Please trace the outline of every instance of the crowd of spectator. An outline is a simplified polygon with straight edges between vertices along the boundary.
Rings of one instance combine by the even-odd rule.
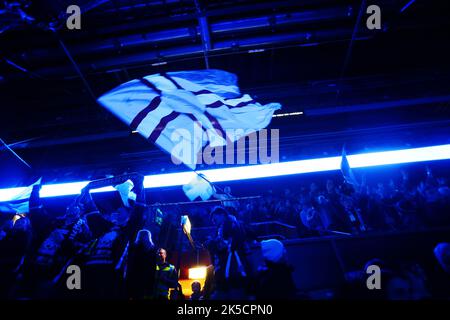
[[[194,203],[188,213],[195,226],[213,226],[209,239],[201,245],[209,252],[211,262],[203,288],[199,282],[193,282],[191,300],[224,299],[288,299],[301,298],[293,279],[294,270],[289,262],[283,243],[276,239],[257,240],[250,236],[248,226],[255,222],[276,220],[297,227],[298,238],[334,234],[360,234],[376,231],[412,230],[449,225],[450,190],[445,178],[435,176],[427,167],[422,178],[413,184],[406,171],[401,171],[401,179],[396,183],[392,180],[372,185],[363,177],[360,182],[342,179],[338,182],[328,179],[322,183],[313,182],[306,186],[289,187],[279,194],[269,190],[261,196],[242,201],[236,198],[229,187],[216,191],[214,207]],[[25,299],[65,298],[98,299],[139,299],[174,300],[187,299],[179,282],[177,269],[168,261],[167,249],[162,248],[161,228],[153,228],[161,216],[153,216],[153,224],[148,221],[151,212],[155,213],[155,207],[147,205],[142,178],[127,182],[132,189],[118,188],[123,204],[111,212],[101,212],[88,190],[84,190],[68,207],[64,215],[56,217],[48,212],[39,195],[40,185],[34,186],[29,203],[29,212],[22,215],[4,215],[0,231],[0,298]],[[391,265],[378,259],[375,264],[381,268],[387,289],[377,298],[396,299],[426,299],[434,294],[427,288],[425,272],[419,264]],[[357,292],[368,293],[365,280],[367,276],[365,268],[345,274],[346,284],[334,293],[339,297],[372,297]],[[66,271],[71,264],[83,269],[82,290],[67,290]],[[450,269],[450,245],[444,243],[435,248],[436,260],[446,273]],[[254,251],[255,244],[263,259],[257,268],[251,265],[248,258],[251,245]]]
[[[357,234],[376,231],[388,231],[411,230],[446,226],[450,226],[450,190],[447,177],[435,177],[429,167],[424,167],[418,179],[410,179],[408,172],[404,169],[399,172],[400,179],[387,178],[388,181],[372,183],[363,175],[360,182],[348,182],[344,178],[313,181],[308,185],[301,184],[284,188],[281,192],[269,190],[257,198],[249,200],[223,200],[222,204],[232,210],[239,220],[248,224],[265,221],[279,221],[289,225],[297,227],[299,237],[316,236],[329,233]],[[207,209],[199,207],[191,208],[192,215],[198,226],[208,226]],[[217,198],[222,199],[237,199],[236,195],[231,194],[231,189],[227,186]]]

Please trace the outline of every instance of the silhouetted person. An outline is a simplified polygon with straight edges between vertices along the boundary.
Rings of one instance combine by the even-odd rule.
[[[201,286],[200,282],[196,281],[194,281],[191,285],[192,292],[193,292],[190,298],[192,300],[200,300],[201,296]]]
[[[89,228],[91,231],[94,239],[86,253],[85,258],[85,262],[81,269],[84,271],[85,291],[88,298],[95,299],[115,299],[121,297],[122,293],[120,289],[122,282],[124,258],[127,254],[127,243],[133,241],[137,232],[143,226],[143,215],[145,208],[145,194],[143,190],[143,178],[134,179],[134,191],[137,196],[136,200],[131,203],[129,207],[121,207],[115,212],[109,215],[102,215],[97,209],[86,216]],[[90,205],[95,208],[95,203],[90,199]],[[89,197],[89,191],[86,195]]]
[[[130,299],[148,299],[152,297],[154,293],[153,291],[155,286],[156,260],[155,247],[153,243],[151,234],[149,230],[143,229],[138,232],[135,241],[131,245],[129,250],[127,270],[126,279],[128,291],[128,295]]]
[[[222,207],[214,207],[211,213],[211,220],[217,228],[216,236],[208,241],[207,246],[213,259],[214,271],[214,292],[210,298],[219,300],[226,299],[245,299],[247,296],[246,289],[247,281],[250,270],[247,259],[247,255],[248,249],[246,241],[246,233],[244,228],[234,215],[229,214],[227,210]]]
[[[185,295],[183,293],[182,287],[180,283],[178,283],[176,288],[170,291],[170,300],[173,301],[182,301],[186,299]]]

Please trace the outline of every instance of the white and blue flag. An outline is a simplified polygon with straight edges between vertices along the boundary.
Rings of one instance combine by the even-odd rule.
[[[212,147],[223,146],[253,132],[259,131],[269,125],[274,112],[282,107],[279,103],[272,103],[262,105],[254,100],[250,95],[241,93],[237,84],[237,78],[234,74],[220,70],[200,70],[196,71],[168,72],[151,75],[122,84],[99,98],[98,102],[137,132],[183,163],[195,170],[198,152],[208,144]],[[180,152],[179,145],[188,146],[182,148],[184,152]]]

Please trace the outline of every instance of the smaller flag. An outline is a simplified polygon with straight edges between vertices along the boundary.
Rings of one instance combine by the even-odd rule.
[[[114,187],[119,193],[122,201],[123,203],[126,207],[130,207],[129,199],[130,200],[136,201],[136,199],[137,195],[135,193],[131,191],[134,187],[134,183],[130,180],[128,180],[123,183],[115,186]]]
[[[353,185],[353,186],[357,186],[358,185],[357,181],[349,164],[346,154],[345,145],[342,150],[341,169],[344,179],[347,183]]]
[[[183,186],[183,190],[186,195],[190,200],[191,201],[193,201],[199,197],[204,201],[208,200],[213,194],[214,190],[210,183],[204,178],[199,174],[194,177],[189,183]]]
[[[0,202],[0,212],[7,213],[21,214],[29,212],[29,199],[31,195],[34,186],[40,184],[42,178],[39,178],[36,182],[31,185],[27,187],[21,192],[12,197],[12,200],[5,202]]]

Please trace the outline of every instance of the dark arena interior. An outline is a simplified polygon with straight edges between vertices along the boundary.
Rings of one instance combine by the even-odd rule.
[[[450,17],[444,1],[406,0],[384,1],[270,0],[66,0],[54,1],[3,0],[0,5],[0,300],[202,300],[446,300],[450,298]]]

